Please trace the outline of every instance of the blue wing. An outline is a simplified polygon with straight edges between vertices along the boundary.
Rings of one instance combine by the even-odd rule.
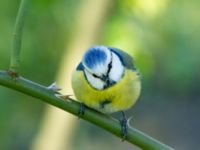
[[[109,46],[109,49],[117,55],[118,55],[118,56],[120,59],[123,65],[127,68],[132,70],[136,70],[136,68],[134,66],[134,61],[132,57],[127,53],[119,49],[115,48],[110,48]]]
[[[76,69],[78,71],[83,71],[84,69],[84,67],[82,63],[80,62]]]
[[[113,48],[109,47],[109,49],[117,55],[118,55],[118,56],[125,67],[129,69],[134,71],[139,77],[141,80],[141,75],[140,74],[137,70],[134,65],[134,61],[132,57],[127,53],[119,49],[115,48]]]

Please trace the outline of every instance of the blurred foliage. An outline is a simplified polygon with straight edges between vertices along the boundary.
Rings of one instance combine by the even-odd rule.
[[[143,88],[142,95],[136,106],[128,112],[130,116],[134,115],[132,125],[162,140],[177,149],[196,149],[200,148],[198,137],[200,122],[199,118],[200,112],[200,96],[199,92],[200,86],[200,45],[199,41],[200,37],[200,9],[199,11],[200,1],[196,0],[187,1],[171,0],[116,0],[109,12],[106,24],[102,28],[102,32],[99,38],[99,43],[105,45],[116,47],[126,50],[135,57],[135,63],[142,75]],[[81,1],[65,0],[56,1],[54,0],[32,1],[28,15],[24,32],[23,47],[21,58],[21,71],[23,76],[47,86],[54,81],[61,57],[74,32],[73,28],[75,23],[77,9]],[[30,144],[35,135],[40,124],[40,118],[44,108],[44,104],[25,95],[0,87],[0,149],[29,149]],[[9,64],[9,57],[12,40],[12,33],[15,19],[19,3],[19,1],[3,0],[0,3],[0,69],[7,69]],[[101,135],[102,130],[95,134],[96,128],[92,129],[90,127],[85,131],[78,129],[73,139],[78,138],[94,140],[93,135],[104,137],[104,131]],[[113,138],[105,133],[108,138],[94,141],[95,145],[99,142],[104,148],[110,149],[107,141],[114,143]],[[78,145],[74,143],[76,149],[82,149],[85,145],[83,142]],[[90,133],[89,129],[94,130],[93,134]],[[92,148],[85,147],[87,150]],[[80,121],[83,126],[85,124]]]
[[[32,1],[27,17],[25,25],[22,48],[21,59],[21,75],[46,86],[55,81],[55,77],[61,57],[66,45],[70,40],[72,33],[71,29],[73,25],[77,7],[77,3],[72,0],[64,1],[65,0],[57,1],[52,0],[50,1]],[[4,88],[5,87],[0,87],[0,149],[14,149],[27,150],[29,147],[39,125],[39,121],[44,107],[44,102],[36,101],[29,97]],[[0,2],[0,58],[1,61],[0,66],[1,69],[8,69],[10,50],[12,46],[12,34],[16,15],[19,5],[20,0],[14,1],[11,0],[5,1],[4,0]]]

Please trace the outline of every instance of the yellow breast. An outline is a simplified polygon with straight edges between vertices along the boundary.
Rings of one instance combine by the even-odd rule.
[[[134,105],[140,94],[141,87],[141,83],[139,78],[137,74],[131,70],[126,69],[123,78],[114,85],[113,86],[103,90],[99,90],[95,89],[90,86],[85,78],[84,73],[81,71],[74,71],[72,77],[72,86],[75,95],[78,100],[83,103],[89,107],[96,109],[103,112],[110,113],[129,109],[130,107]]]

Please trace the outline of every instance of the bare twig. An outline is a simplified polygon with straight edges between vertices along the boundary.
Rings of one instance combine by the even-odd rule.
[[[16,77],[18,73],[19,69],[20,61],[20,54],[22,39],[23,28],[24,26],[26,12],[28,8],[28,4],[29,0],[21,0],[20,6],[18,12],[16,19],[14,30],[13,37],[13,45],[11,53],[10,68],[9,67],[10,74],[12,77]]]
[[[80,105],[81,104],[76,101],[71,99],[65,100],[65,101],[55,96],[53,91],[48,89],[48,88],[33,82],[21,77],[16,78],[15,82],[10,76],[9,76],[7,72],[0,71],[0,85],[2,85],[14,90],[19,91],[26,94],[36,98],[38,98],[43,101],[59,108],[65,111],[73,114],[77,116],[79,115],[79,109]],[[121,137],[121,127],[118,120],[89,108],[85,108],[85,114],[79,117],[90,122],[102,128],[119,137]],[[145,150],[172,150],[174,149],[156,140],[149,136],[134,128],[128,128],[128,133],[129,133],[126,140],[131,143],[136,145],[141,148]]]

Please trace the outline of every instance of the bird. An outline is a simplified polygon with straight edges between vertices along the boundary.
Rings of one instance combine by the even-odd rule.
[[[133,59],[128,53],[117,48],[110,47],[106,46],[93,46],[87,50],[83,56],[81,61],[73,72],[71,82],[75,97],[81,102],[80,109],[80,114],[84,114],[84,106],[92,108],[103,113],[110,114],[116,112],[122,112],[122,119],[120,122],[122,129],[122,136],[124,140],[128,134],[128,119],[126,118],[125,111],[131,108],[139,98],[141,90],[141,80],[140,75],[138,71],[135,66]]]

